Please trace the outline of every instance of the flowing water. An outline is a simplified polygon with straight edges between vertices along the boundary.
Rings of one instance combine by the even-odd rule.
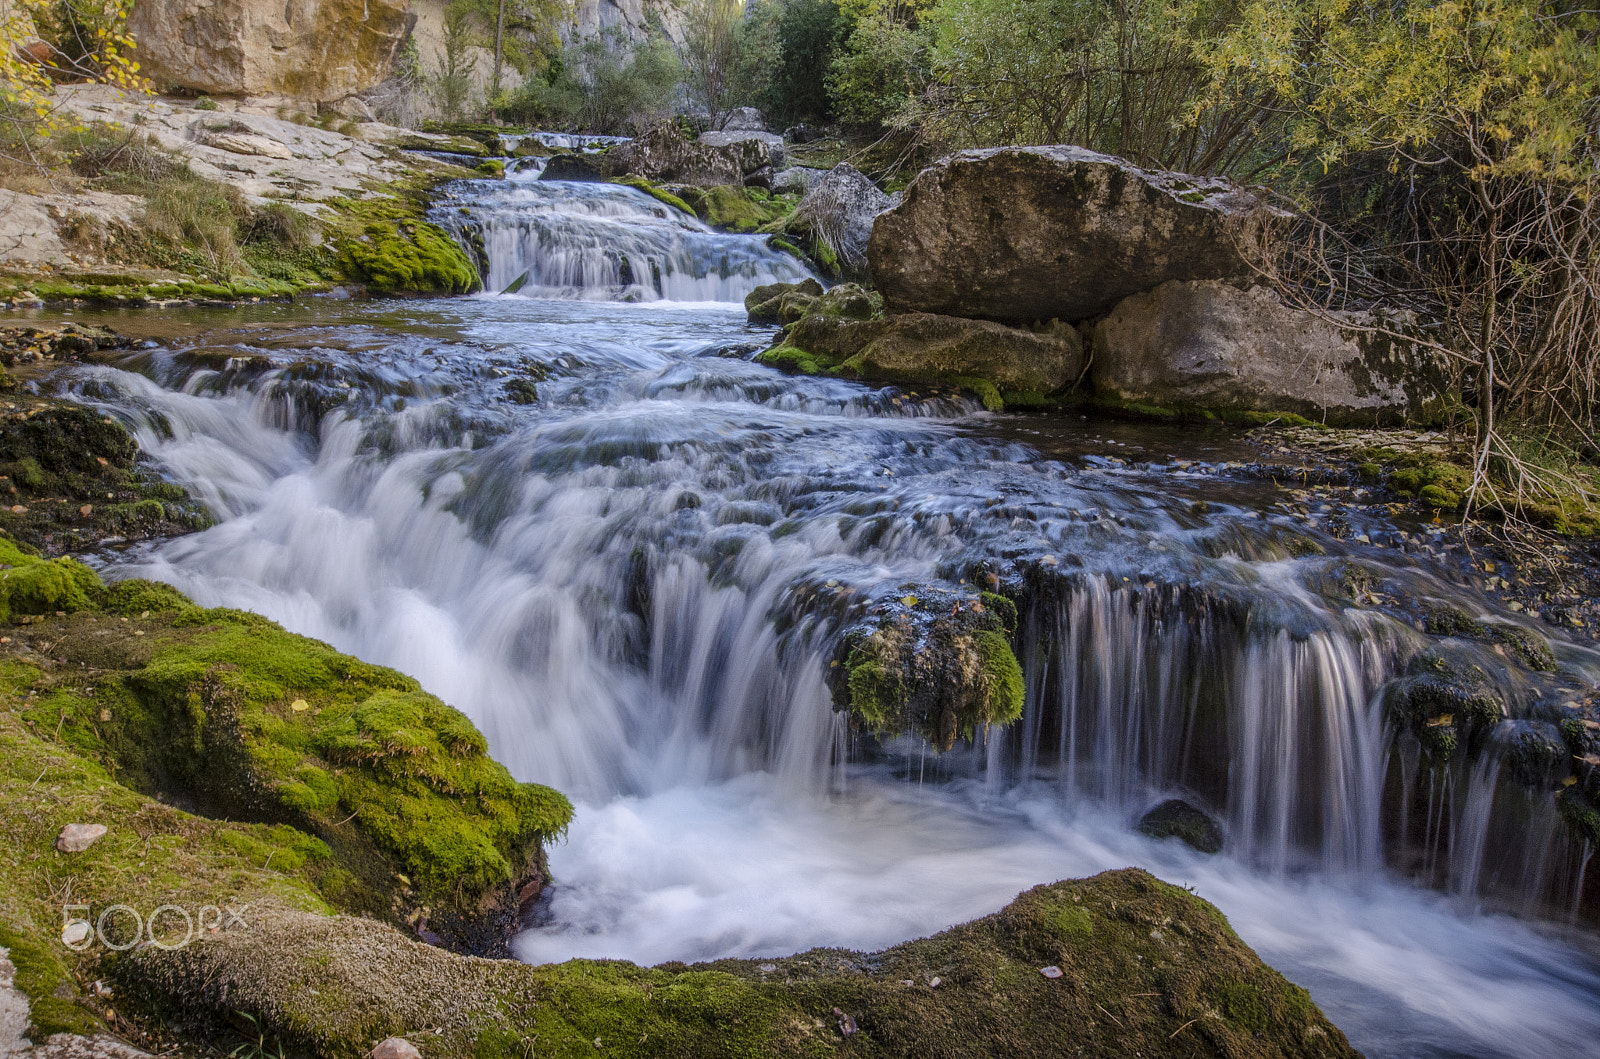
[[[746,326],[738,298],[755,284],[804,274],[757,238],[713,234],[632,189],[526,180],[464,183],[440,215],[485,252],[491,290],[529,275],[519,294],[409,303],[334,302],[119,316],[106,322],[150,340],[113,366],[74,369],[69,390],[129,422],[144,449],[218,514],[216,528],[154,547],[106,553],[114,573],[169,580],[201,602],[251,608],[362,657],[403,670],[472,717],[514,774],[561,788],[578,804],[570,838],[550,852],[556,882],[517,950],[528,961],[602,955],[643,961],[780,954],[818,945],[879,947],[993,911],[1035,883],[1139,864],[1216,902],[1263,957],[1305,987],[1361,1049],[1374,1056],[1590,1055],[1600,1035],[1600,969],[1591,932],[1562,925],[1578,904],[1587,857],[1557,827],[1548,796],[1505,782],[1495,761],[1434,776],[1383,726],[1382,689],[1431,638],[1381,609],[1342,607],[1322,588],[1354,559],[1423,595],[1512,622],[1462,580],[1438,533],[1319,510],[1235,472],[1247,450],[1229,434],[992,416],[960,396],[783,376],[749,361],[771,332]],[[948,589],[992,570],[1029,570],[1020,641],[1029,692],[1022,722],[940,756],[909,734],[880,743],[853,734],[833,711],[826,679],[843,626],[913,590]],[[1135,833],[1142,811],[1175,792],[1214,810],[1229,838],[1216,858]],[[1529,726],[1560,696],[1600,679],[1600,654],[1559,641],[1560,675],[1505,674],[1500,691]]]

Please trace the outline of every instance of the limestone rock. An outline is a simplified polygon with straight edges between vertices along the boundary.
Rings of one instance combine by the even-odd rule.
[[[200,5],[189,0],[141,0],[134,7],[128,26],[137,43],[134,56],[157,89],[181,88],[220,95],[279,95],[318,102],[337,100],[377,85],[387,74],[396,53],[415,19],[406,0],[289,0],[285,3],[269,3],[264,0],[220,0]]]
[[[1252,272],[1236,234],[1285,216],[1242,188],[1224,181],[1141,169],[1121,159],[1075,147],[1047,146],[962,151],[921,172],[907,189],[902,203],[874,223],[869,253],[873,280],[892,311],[915,311],[1021,322],[1048,319],[1078,321],[1110,311],[1121,299],[1172,280],[1239,279]]]
[[[723,122],[721,128],[725,132],[732,132],[751,131],[761,133],[766,133],[767,129],[763,115],[759,109],[752,107],[740,107],[731,112]]]
[[[268,137],[244,133],[224,132],[217,132],[209,135],[206,141],[207,145],[238,154],[287,159],[292,159],[295,155],[286,145]]]
[[[63,853],[76,853],[85,851],[107,834],[108,828],[102,824],[88,824],[73,823],[64,826],[56,841],[56,848]]]
[[[869,239],[874,229],[874,218],[895,205],[892,199],[849,163],[840,163],[808,188],[797,209],[796,216],[810,226],[813,236],[827,245],[837,256],[846,275],[859,274],[867,260]]]
[[[1098,394],[1124,401],[1161,406],[1296,413],[1336,425],[1396,421],[1438,395],[1431,358],[1415,344],[1354,329],[1375,319],[1351,314],[1338,317],[1352,326],[1343,328],[1333,320],[1283,305],[1279,297],[1267,288],[1240,289],[1219,281],[1174,281],[1124,300],[1094,328],[1092,381]],[[1389,321],[1395,329],[1411,326],[1403,316]]]
[[[804,193],[826,175],[826,170],[797,166],[780,170],[772,177],[771,188],[774,192],[787,193]]]
[[[378,1044],[371,1053],[372,1059],[421,1059],[421,1054],[415,1045],[403,1038],[395,1037],[389,1037]]]
[[[769,284],[758,287],[745,297],[749,324],[786,324],[798,321],[825,291],[816,279],[808,279],[799,284],[781,283]]]
[[[617,146],[601,155],[602,172],[609,177],[632,175],[657,183],[676,183],[704,186],[742,185],[746,175],[773,164],[775,153],[781,151],[781,140],[777,145],[748,133],[720,134],[727,142],[709,143],[687,140],[676,123],[668,122],[656,126],[629,142]]]

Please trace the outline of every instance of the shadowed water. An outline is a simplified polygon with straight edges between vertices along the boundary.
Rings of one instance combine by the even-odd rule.
[[[518,950],[528,960],[608,955],[644,961],[785,953],[816,945],[879,947],[992,911],[1035,883],[1137,863],[1218,903],[1247,942],[1312,995],[1368,1055],[1580,1055],[1600,1035],[1600,973],[1587,936],[1475,909],[1523,888],[1537,913],[1572,897],[1583,854],[1547,825],[1552,813],[1483,770],[1446,778],[1425,842],[1393,824],[1406,759],[1383,727],[1380,689],[1426,638],[1404,620],[1335,603],[1316,588],[1346,558],[1379,566],[1418,593],[1512,621],[1451,576],[1449,556],[1424,532],[1416,548],[1376,548],[1395,528],[1375,521],[1343,540],[1279,509],[1275,487],[1237,480],[1226,464],[1243,450],[1226,434],[1125,432],[1087,421],[1056,421],[1049,446],[953,393],[878,391],[836,380],[783,377],[746,359],[764,339],[731,303],[616,302],[610,275],[588,274],[567,299],[489,297],[398,306],[343,303],[116,322],[157,340],[114,366],[75,370],[73,391],[128,421],[146,451],[220,515],[214,530],[112,558],[119,573],[161,577],[206,603],[255,608],[294,629],[408,673],[470,715],[517,776],[561,787],[579,804],[570,839],[550,852],[557,883]],[[1023,616],[1028,709],[1014,729],[940,757],[908,735],[880,745],[852,736],[834,713],[826,682],[842,623],[930,582],[955,589],[975,563],[1018,563],[1041,573]],[[1213,859],[1132,833],[1139,813],[1173,791],[1208,804],[1226,825],[1228,849]],[[1510,678],[1504,694],[1527,710],[1600,674],[1593,651],[1559,642],[1560,675]],[[569,210],[541,239],[580,229],[597,204],[557,184],[534,210]],[[481,190],[483,216],[521,209],[498,184]],[[753,245],[757,272],[776,274],[786,259]],[[506,383],[535,381],[536,403],[513,404]]]

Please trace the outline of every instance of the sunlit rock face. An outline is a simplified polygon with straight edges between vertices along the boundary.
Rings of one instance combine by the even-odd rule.
[[[159,91],[178,89],[221,95],[284,96],[310,101],[334,101],[372,87],[382,81],[415,18],[404,0],[289,0],[285,3],[229,0],[200,3],[193,0],[140,0],[130,19],[130,30],[138,43],[135,55],[143,73]]]

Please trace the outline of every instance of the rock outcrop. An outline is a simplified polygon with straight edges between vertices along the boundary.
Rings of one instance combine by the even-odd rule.
[[[688,140],[676,123],[668,122],[656,126],[630,141],[612,148],[601,156],[602,173],[608,177],[635,176],[654,183],[670,183],[705,186],[742,185],[747,174],[773,165],[775,151],[781,151],[781,142],[777,145],[748,133],[718,134],[730,138],[716,144]]]
[[[795,214],[796,221],[809,228],[813,241],[826,247],[837,260],[839,270],[846,278],[865,278],[869,249],[875,217],[894,206],[894,201],[863,174],[847,163],[841,163],[808,186]],[[910,306],[913,311],[939,311]]]
[[[891,311],[922,312],[1020,322],[1053,319],[1080,321],[1109,311],[1124,298],[1174,280],[1241,279],[1252,273],[1239,236],[1282,215],[1252,194],[1228,182],[1141,169],[1124,160],[1075,147],[1049,146],[962,151],[921,172],[907,189],[903,201],[873,224],[869,252],[873,280]]]
[[[187,0],[138,0],[129,23],[142,73],[160,89],[181,89],[222,95],[281,96],[321,102],[337,100],[373,87],[383,80],[414,19],[405,0],[290,0],[286,3],[266,3],[259,0],[224,0],[200,5]]]
[[[818,297],[797,286],[789,289],[763,288],[760,302],[749,307],[752,321],[780,320],[788,323],[783,340],[758,358],[764,363],[789,370],[882,382],[909,383],[944,382],[976,390],[990,407],[1001,407],[1002,393],[1048,395],[1074,382],[1083,369],[1083,346],[1078,331],[1069,325],[1052,324],[1030,329],[1011,327],[990,321],[917,313],[881,315],[877,299],[852,284],[843,284]]]
[[[1379,324],[1398,331],[1413,325],[1403,316],[1386,320],[1353,314],[1330,318],[1285,306],[1274,292],[1261,286],[1243,290],[1219,281],[1172,281],[1124,300],[1094,328],[1092,378],[1097,396],[1128,403],[1166,407],[1292,413],[1337,425],[1360,423],[1373,426],[1420,410],[1439,395],[1438,370],[1422,347],[1369,329]]]

